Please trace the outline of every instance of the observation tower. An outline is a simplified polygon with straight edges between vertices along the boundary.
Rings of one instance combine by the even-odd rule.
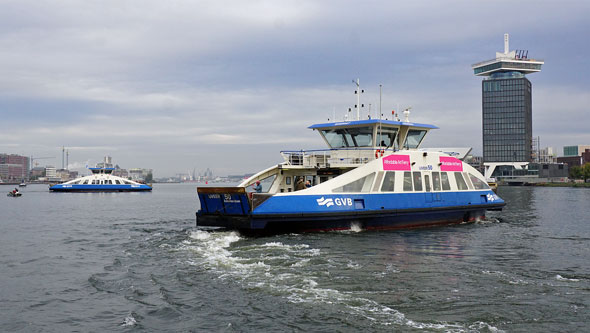
[[[504,34],[504,53],[497,52],[495,59],[485,61],[472,65],[474,75],[484,77],[482,85],[483,162],[485,167],[485,176],[489,178],[513,175],[515,170],[521,170],[533,160],[532,137],[532,84],[525,75],[540,72],[544,61],[528,57],[528,50],[509,50],[509,34]]]

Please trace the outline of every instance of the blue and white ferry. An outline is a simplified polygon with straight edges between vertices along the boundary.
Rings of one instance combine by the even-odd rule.
[[[506,203],[493,192],[480,172],[461,160],[442,152],[419,149],[426,134],[437,126],[409,122],[407,109],[405,121],[372,119],[315,124],[308,128],[318,131],[329,149],[305,151],[281,151],[284,161],[250,177],[236,187],[197,187],[201,208],[197,213],[196,226],[221,227],[252,233],[303,232],[357,228],[366,229],[384,229],[409,228],[468,222],[484,218],[487,210],[501,210]],[[251,189],[260,180],[263,193],[251,193]],[[303,189],[296,184],[302,179],[310,184]]]
[[[49,190],[57,192],[126,192],[149,191],[153,190],[151,186],[123,178],[112,174],[115,168],[103,167],[96,167],[94,168],[88,168],[92,173],[91,175],[80,177],[64,183],[50,186]]]

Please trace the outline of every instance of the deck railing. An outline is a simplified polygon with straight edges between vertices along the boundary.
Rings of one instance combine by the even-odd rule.
[[[280,152],[285,161],[288,165],[308,167],[318,167],[322,168],[341,165],[359,165],[367,163],[376,158],[376,151],[381,157],[381,150],[373,148],[344,148],[340,149],[305,150],[291,151],[282,151]],[[391,149],[383,149],[383,154],[390,154],[395,150]]]

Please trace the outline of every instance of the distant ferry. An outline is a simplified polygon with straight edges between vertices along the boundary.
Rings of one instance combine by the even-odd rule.
[[[197,213],[196,226],[219,227],[238,230],[248,233],[264,233],[359,229],[394,229],[469,222],[485,217],[487,210],[501,210],[505,203],[488,185],[483,175],[467,163],[445,153],[419,148],[427,132],[438,127],[432,125],[413,123],[408,120],[410,110],[406,110],[406,121],[373,119],[316,124],[308,128],[318,131],[329,149],[319,150],[282,151],[283,162],[251,176],[236,187],[197,187],[201,208]],[[259,183],[263,186],[259,193],[246,192],[251,187]],[[302,185],[302,180],[309,181],[307,186]]]
[[[50,186],[49,190],[57,192],[125,192],[148,191],[152,190],[151,186],[126,179],[112,174],[115,168],[98,167],[94,168],[87,168],[92,171],[92,175],[82,177],[60,184]]]

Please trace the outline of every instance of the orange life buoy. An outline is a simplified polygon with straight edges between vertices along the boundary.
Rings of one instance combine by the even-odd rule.
[[[375,158],[378,159],[379,157],[379,152],[378,148],[375,152]]]

